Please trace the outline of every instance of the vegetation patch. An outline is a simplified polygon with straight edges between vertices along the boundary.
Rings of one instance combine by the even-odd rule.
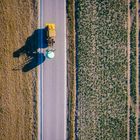
[[[130,140],[135,140],[136,138],[136,115],[134,111],[133,112],[132,107],[130,107]]]
[[[136,73],[137,69],[136,58],[137,60],[136,51],[137,47],[136,40],[136,29],[137,31],[136,26],[137,26],[136,23],[136,5],[137,1],[135,0],[131,0],[130,3],[130,20],[131,24],[130,33],[130,95],[131,99],[130,110],[130,140],[135,140],[136,138],[136,108],[137,104],[136,106],[137,97],[136,80],[137,75]]]
[[[131,97],[134,103],[136,104],[136,8],[137,7],[133,6],[135,9],[131,9],[131,23],[130,38],[130,50],[131,48],[130,55],[130,67],[131,71],[130,74],[131,72],[130,82],[131,86],[130,84],[130,91]],[[136,0],[135,3],[136,5]],[[135,12],[133,11],[135,10]]]
[[[67,139],[70,140],[75,140],[75,114],[76,96],[76,71],[75,52],[75,18],[74,9],[75,5],[74,0],[67,0],[67,44],[68,48],[67,49],[67,57],[68,63],[67,61],[68,77],[68,107],[67,124]]]
[[[105,1],[97,0],[76,0],[76,32],[77,36],[76,40],[78,51],[77,53],[78,57],[78,115],[78,124],[77,128],[78,132],[77,139],[82,140],[87,140],[93,139],[106,140],[104,139],[112,140],[122,140],[127,139],[127,15],[128,5],[126,0],[103,0]]]

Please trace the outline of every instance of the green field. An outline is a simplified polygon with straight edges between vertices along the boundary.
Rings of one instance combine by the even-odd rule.
[[[78,98],[78,120],[77,131],[79,140],[127,140],[127,5],[127,0],[91,0],[76,0],[76,18],[77,22],[76,26],[77,34],[77,45],[78,53],[77,51],[78,61]]]

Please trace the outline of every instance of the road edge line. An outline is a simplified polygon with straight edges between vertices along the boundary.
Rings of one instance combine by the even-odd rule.
[[[40,140],[40,67],[37,68],[38,76],[37,74],[38,82],[38,140]],[[40,28],[40,0],[38,2],[38,28]],[[39,40],[39,39],[38,38],[38,40]],[[39,43],[39,42],[38,41],[38,43]]]
[[[38,140],[43,140],[43,91],[42,93],[43,87],[43,64],[41,64],[40,66],[39,64],[38,71],[38,91],[39,95],[38,98],[39,96],[38,105],[38,123],[39,121],[38,125],[39,123],[38,128]],[[39,15],[38,20],[38,28],[41,29],[43,25],[43,15],[42,17],[43,13],[43,0],[39,0],[38,3],[38,8],[39,6],[38,11],[38,17]],[[38,46],[42,46],[42,41],[39,41],[40,40],[42,40],[42,34],[43,33],[39,32],[38,44],[40,45]],[[42,51],[41,47],[38,51],[39,51],[40,54]]]

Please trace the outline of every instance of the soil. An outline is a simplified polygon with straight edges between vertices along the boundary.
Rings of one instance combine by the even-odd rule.
[[[38,5],[37,0],[32,1],[30,0],[0,0],[0,40],[0,140],[28,140],[37,139],[37,67],[27,72],[23,72],[22,68],[25,64],[28,58],[25,54],[21,55],[18,57],[13,57],[13,53],[19,49],[23,47],[27,39],[34,31],[37,27],[38,19],[37,20],[38,10]]]

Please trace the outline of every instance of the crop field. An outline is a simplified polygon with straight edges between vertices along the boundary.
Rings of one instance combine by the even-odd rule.
[[[127,90],[128,79],[127,46],[127,31],[128,1],[126,0],[106,0],[102,1],[100,0],[76,0],[76,36],[78,65],[77,66],[77,81],[78,85],[77,100],[77,112],[78,116],[76,118],[76,135],[77,139],[82,140],[93,140],[97,139],[102,140],[127,140],[127,102],[128,94]]]
[[[29,0],[0,0],[0,28],[0,140],[38,140],[38,112],[37,108],[38,100],[37,95],[38,97],[37,90],[38,92],[37,86],[38,88],[37,79],[37,70],[36,68],[30,71],[26,72],[22,72],[22,66],[27,60],[27,56],[24,54],[20,55],[20,57],[13,57],[14,52],[18,50],[24,46],[27,39],[34,31],[37,27],[38,17],[37,18],[38,12],[38,1],[36,0],[33,1]],[[19,68],[16,70],[17,66]]]

